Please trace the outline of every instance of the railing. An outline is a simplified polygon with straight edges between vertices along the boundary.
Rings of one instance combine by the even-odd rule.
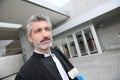
[[[0,80],[2,80],[9,77],[14,75],[18,73],[14,73],[12,74],[11,74],[7,76],[0,78]]]

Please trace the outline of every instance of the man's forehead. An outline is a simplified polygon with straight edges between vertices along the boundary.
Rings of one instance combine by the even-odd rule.
[[[50,26],[47,22],[43,21],[36,21],[38,22],[33,22],[31,25],[31,27],[35,27],[33,28],[37,27],[35,28],[40,27],[38,28],[42,27],[40,28],[45,27],[50,27]]]
[[[37,24],[35,25],[40,24],[48,24],[48,22],[44,21],[34,21],[36,22],[32,22],[32,24]]]

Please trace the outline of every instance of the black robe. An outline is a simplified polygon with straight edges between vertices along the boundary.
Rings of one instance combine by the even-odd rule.
[[[38,54],[34,52],[34,53],[31,57],[24,65],[20,70],[17,75],[15,79],[16,80],[62,80],[62,79],[53,60],[51,56],[47,57],[43,57],[45,56],[41,54]],[[56,55],[56,56],[60,61],[62,65],[66,72],[67,74],[73,67],[74,69],[74,67],[64,55],[59,49],[55,49],[51,48],[51,53]],[[69,76],[68,76],[70,80],[71,80]]]

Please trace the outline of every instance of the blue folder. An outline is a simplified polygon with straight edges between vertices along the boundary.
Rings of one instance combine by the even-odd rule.
[[[78,80],[86,80],[84,75],[82,74],[81,74],[74,77]]]

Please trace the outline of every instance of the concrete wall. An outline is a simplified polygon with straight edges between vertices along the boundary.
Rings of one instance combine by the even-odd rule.
[[[101,25],[100,27],[96,29],[97,31],[97,32],[99,39],[100,42],[103,50],[108,50],[113,49],[120,48],[120,35],[119,37],[120,29],[120,17],[116,17],[112,18],[112,19],[107,21],[102,24]]]
[[[70,18],[74,18],[81,15],[85,14],[93,9],[98,7],[112,0],[99,0],[99,3],[98,0],[91,0],[93,1],[89,0],[71,0],[66,4],[65,4],[64,8],[70,12]]]
[[[98,0],[91,0],[93,1],[89,0],[71,0],[62,7],[67,10],[67,12],[68,10],[70,15],[69,19],[68,19],[63,22],[57,25],[59,26],[67,22],[71,21],[71,20],[80,16],[82,16],[95,9],[113,0],[99,0],[99,3]]]
[[[7,76],[18,72],[20,68],[23,64],[24,63],[23,60],[22,54],[18,54],[20,55],[15,55],[3,57],[0,58],[0,78],[6,77]],[[9,80],[11,80],[10,78]]]
[[[82,23],[78,23],[81,21],[84,21],[84,19],[89,17],[92,15],[86,16],[88,17],[84,16],[82,15],[84,15],[95,9],[96,9],[110,2],[110,3],[115,1],[116,4],[118,0],[99,0],[99,3],[98,0],[93,0],[92,2],[89,0],[71,0],[71,1],[67,3],[68,4],[64,6],[66,9],[70,11],[70,17],[64,24],[53,30],[54,39],[58,39],[62,37],[61,36],[69,35],[70,34],[79,29],[79,30],[85,27],[86,26],[82,24],[87,24],[86,22]],[[118,34],[120,33],[119,30],[120,26],[119,28],[119,23],[120,19],[117,19],[117,17],[115,18],[111,18],[111,20],[108,20],[104,21],[104,24],[105,25],[101,28],[97,29],[98,36],[103,50],[106,50],[118,48],[120,47],[119,43],[120,44]],[[97,12],[91,13],[94,15],[98,12],[98,13],[102,12],[103,9],[104,11],[104,7],[100,10],[99,11],[101,12],[95,11]],[[98,23],[100,23],[103,22],[101,19],[101,22],[98,19]],[[109,5],[109,7],[113,6],[111,5],[113,4]],[[112,14],[112,15],[116,16],[113,14]],[[97,22],[97,19],[96,20]],[[81,28],[78,28],[79,27]],[[103,19],[104,20],[104,18]]]
[[[27,37],[25,28],[22,28],[20,32],[21,32],[20,35],[21,44],[24,58],[25,61],[29,59],[33,53],[33,48],[30,44]]]
[[[117,0],[111,0],[103,4],[101,4],[101,5],[97,7],[98,6],[93,6],[96,7],[89,10],[86,10],[86,13],[83,13],[82,15],[78,13],[77,14],[79,15],[75,15],[78,17],[71,16],[67,21],[63,23],[64,24],[57,27],[59,28],[55,28],[52,33],[53,33],[53,36],[55,36],[65,31],[75,27],[78,25],[82,24],[86,22],[94,19],[97,18],[96,21],[98,21],[98,17],[102,18],[101,20],[103,20],[109,17],[111,17],[110,14],[110,12],[112,16],[113,15],[120,15],[116,13],[120,12],[119,11],[119,10],[115,12],[114,13],[115,14],[111,13],[112,11],[113,13],[113,10],[114,10],[120,6],[120,2]],[[81,9],[74,8],[75,10],[79,10]],[[105,14],[109,13],[109,15],[105,15]],[[103,18],[100,16],[103,16],[104,14],[104,17]],[[71,7],[73,6],[72,4]],[[88,5],[87,7],[89,7]],[[80,8],[82,9],[84,8]]]

